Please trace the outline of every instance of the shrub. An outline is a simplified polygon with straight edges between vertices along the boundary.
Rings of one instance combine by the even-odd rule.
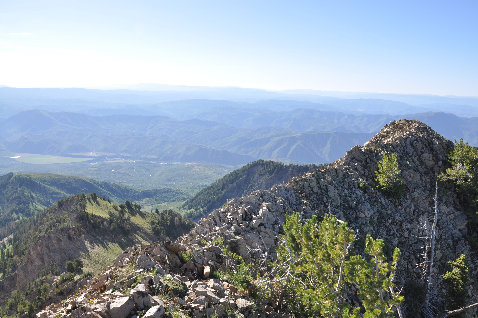
[[[163,283],[165,284],[165,288],[167,292],[171,292],[175,295],[180,297],[184,297],[187,295],[188,289],[186,285],[182,282],[175,280],[170,274],[164,276]]]
[[[67,273],[60,275],[59,282],[59,284],[62,284],[68,281],[70,281],[74,279],[75,275],[74,273],[70,272],[68,273]]]
[[[451,309],[455,309],[463,306],[467,297],[468,275],[468,268],[467,259],[465,255],[461,254],[457,259],[448,263],[452,270],[447,271],[443,276],[444,281],[447,289],[447,294],[450,301]]]
[[[393,153],[389,154],[384,152],[382,155],[382,159],[378,162],[378,169],[379,170],[375,171],[376,176],[376,180],[378,183],[377,188],[388,195],[397,198],[403,195],[405,188],[404,184],[400,176],[401,172],[399,168],[398,163],[397,154]]]
[[[193,253],[189,250],[182,252],[179,255],[180,259],[185,263],[193,259],[194,257]]]
[[[66,270],[70,273],[82,273],[83,265],[83,263],[81,259],[76,259],[73,261],[67,261],[66,264]]]
[[[468,195],[470,195],[472,200],[476,201],[478,194],[478,149],[469,145],[461,139],[459,141],[455,141],[454,149],[448,156],[452,167],[447,169],[444,173],[440,175],[440,179],[445,180],[452,180],[458,187],[460,191]]]
[[[194,223],[190,220],[173,210],[168,209],[151,215],[150,223],[153,233],[162,240],[173,240],[182,235],[190,230],[194,227]]]
[[[470,228],[468,239],[473,249],[477,251],[478,233],[478,149],[472,146],[460,139],[459,141],[455,141],[454,149],[448,156],[451,166],[443,173],[438,177],[442,180],[450,180],[455,183],[460,200],[464,207]]]

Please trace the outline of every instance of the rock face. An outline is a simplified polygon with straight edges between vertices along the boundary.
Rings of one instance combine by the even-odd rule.
[[[370,233],[374,238],[382,238],[391,250],[397,245],[401,250],[402,256],[398,266],[397,285],[404,287],[405,292],[414,292],[416,297],[410,297],[405,307],[408,317],[416,317],[425,293],[425,276],[418,265],[425,260],[421,255],[427,242],[423,237],[427,234],[423,225],[433,220],[436,177],[446,166],[446,155],[453,149],[453,144],[422,123],[416,121],[400,120],[389,124],[362,147],[355,146],[341,159],[325,167],[291,179],[288,183],[275,186],[268,190],[256,191],[247,196],[231,200],[222,208],[214,211],[207,217],[201,220],[191,232],[178,239],[175,243],[157,244],[130,249],[118,257],[112,270],[118,279],[109,284],[117,290],[131,284],[145,269],[154,268],[154,275],[144,277],[141,286],[129,296],[120,297],[109,290],[96,298],[99,305],[117,297],[123,304],[132,302],[135,308],[127,307],[131,310],[153,316],[155,303],[151,302],[141,308],[140,301],[132,300],[136,295],[143,300],[153,290],[162,290],[170,296],[165,302],[176,304],[190,315],[200,317],[215,315],[221,317],[233,310],[247,317],[259,315],[252,301],[226,282],[208,277],[224,265],[221,249],[208,243],[221,238],[231,251],[241,255],[245,260],[262,259],[274,259],[279,234],[283,232],[282,224],[287,214],[297,210],[304,219],[316,214],[320,217],[327,213],[333,213],[355,230],[359,239]],[[451,184],[439,183],[438,194],[438,220],[435,262],[432,273],[434,287],[430,292],[430,300],[443,313],[443,283],[441,277],[449,260],[456,259],[460,254],[473,255],[467,240],[468,228],[467,219]],[[386,196],[375,188],[375,171],[383,152],[396,152],[406,190],[402,197],[395,199]],[[468,257],[472,284],[469,290],[470,301],[478,301],[478,266],[476,258]],[[122,271],[129,266],[130,260],[136,260],[137,274],[123,277]],[[187,250],[190,254],[186,260],[183,254]],[[57,308],[49,308],[55,312],[62,312]],[[270,311],[266,316],[274,316]],[[278,318],[281,313],[274,313]]]

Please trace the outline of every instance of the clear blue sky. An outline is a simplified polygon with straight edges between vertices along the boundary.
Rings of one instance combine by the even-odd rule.
[[[23,87],[86,87],[144,83],[155,83],[181,85],[250,87],[276,90],[291,89],[310,89],[340,91],[355,91],[478,96],[478,1],[449,0],[415,1],[354,1],[308,1],[222,0],[120,1],[84,0],[78,1],[0,0],[0,85]]]

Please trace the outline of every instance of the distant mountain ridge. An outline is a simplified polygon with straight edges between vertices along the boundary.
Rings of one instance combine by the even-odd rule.
[[[189,162],[210,163],[236,166],[260,159],[269,159],[300,163],[324,163],[333,161],[340,157],[348,148],[365,143],[381,126],[397,118],[387,115],[346,114],[338,112],[327,112],[310,109],[299,109],[292,111],[281,111],[271,112],[232,109],[222,114],[218,111],[199,112],[190,119],[180,120],[163,116],[127,116],[123,115],[95,116],[73,113],[58,113],[34,110],[21,113],[0,122],[0,150],[11,153],[30,153],[62,155],[93,152],[136,159],[142,158],[166,162]],[[478,117],[466,118],[444,113],[417,113],[406,117],[423,121],[448,138],[453,139],[464,138],[474,145],[478,143]]]
[[[50,111],[68,110],[75,112],[104,113],[121,112],[125,114],[133,114],[141,109],[149,115],[158,114],[154,107],[159,103],[165,103],[197,100],[232,101],[241,104],[241,108],[246,107],[248,103],[275,101],[280,101],[287,105],[308,104],[322,110],[333,110],[352,113],[357,112],[368,114],[399,114],[432,111],[452,112],[464,116],[478,116],[478,97],[470,97],[396,94],[340,92],[333,92],[309,90],[283,91],[271,91],[256,89],[225,87],[194,87],[159,85],[149,85],[130,86],[117,89],[53,88],[22,88],[0,87],[0,116],[8,116],[13,114],[14,109],[23,110],[39,108]],[[135,108],[134,112],[127,109]],[[268,108],[269,112],[274,109]],[[302,108],[296,106],[292,108]]]

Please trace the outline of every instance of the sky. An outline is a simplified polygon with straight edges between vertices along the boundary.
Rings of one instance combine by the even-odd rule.
[[[0,85],[16,87],[108,87],[146,83],[195,86],[219,86],[257,88],[271,90],[306,89],[334,91],[478,96],[478,1],[449,0],[351,1],[212,0],[130,1],[83,0],[79,1],[13,0],[0,0]]]

